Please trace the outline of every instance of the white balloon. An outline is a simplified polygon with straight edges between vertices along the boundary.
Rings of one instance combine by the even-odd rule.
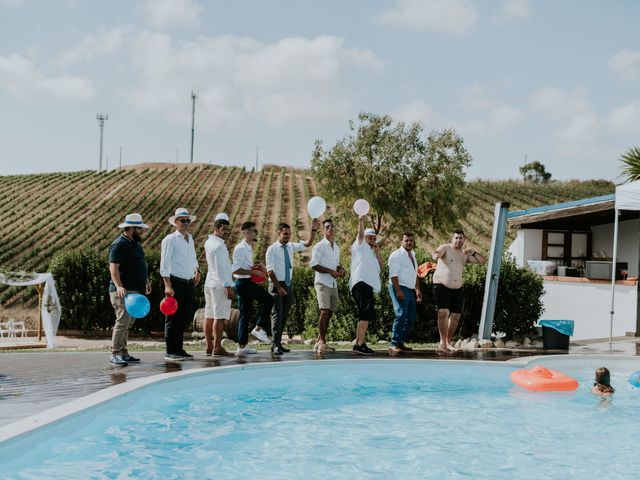
[[[318,196],[313,196],[315,197],[310,198],[307,204],[307,208],[309,215],[313,218],[319,218],[325,212],[326,208],[326,203],[323,198]]]
[[[361,215],[365,215],[369,213],[370,207],[369,203],[364,199],[359,199],[354,202],[353,208],[356,214],[360,216]]]

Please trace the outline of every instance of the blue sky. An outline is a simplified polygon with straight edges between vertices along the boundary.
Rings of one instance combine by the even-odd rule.
[[[422,122],[426,130],[455,127],[474,158],[468,178],[518,178],[524,159],[543,162],[555,178],[602,178],[619,181],[619,155],[640,142],[640,36],[636,33],[640,2],[489,0],[283,0],[279,1],[113,0],[106,2],[82,0],[0,0],[0,175],[98,168],[99,132],[96,113],[107,113],[104,152],[111,169],[118,164],[121,146],[124,165],[149,161],[189,161],[191,90],[197,91],[194,162],[254,166],[257,146],[260,162],[307,167],[315,138],[321,138],[327,148],[348,131],[348,124],[361,111],[392,114],[398,120]]]

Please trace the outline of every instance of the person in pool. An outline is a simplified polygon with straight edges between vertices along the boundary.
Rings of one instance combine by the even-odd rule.
[[[613,394],[615,390],[610,384],[610,373],[608,369],[604,367],[600,367],[595,370],[595,381],[593,386],[590,391],[595,394],[605,396],[609,396]]]

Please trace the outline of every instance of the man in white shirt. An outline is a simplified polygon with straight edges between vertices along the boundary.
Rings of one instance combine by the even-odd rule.
[[[199,284],[201,278],[193,238],[189,232],[190,224],[196,220],[196,215],[190,215],[186,208],[178,208],[168,220],[170,224],[176,227],[175,231],[164,238],[161,244],[160,272],[165,286],[165,296],[170,296],[175,298],[178,304],[178,309],[173,315],[165,316],[165,337],[166,349],[165,360],[172,361],[177,361],[194,358],[193,356],[185,351],[183,346],[185,326],[192,320],[192,313],[195,287]]]
[[[437,351],[455,351],[451,341],[461,317],[463,303],[462,274],[466,263],[483,264],[486,260],[483,255],[470,248],[462,250],[465,240],[465,234],[460,228],[453,232],[451,243],[441,245],[432,253],[432,258],[437,261],[437,266],[433,276],[433,294],[435,303],[438,310],[438,326],[440,341]]]
[[[255,327],[251,332],[252,336],[265,343],[271,343],[264,328],[269,320],[274,301],[272,297],[263,287],[251,280],[252,276],[265,278],[266,270],[262,263],[254,264],[252,244],[256,239],[257,231],[255,222],[245,222],[240,226],[243,238],[234,248],[232,268],[235,278],[235,287],[240,315],[238,321],[238,352],[256,353],[255,350],[247,348],[248,338],[248,327],[253,308],[253,302],[257,301],[259,309]]]
[[[382,260],[375,230],[370,228],[365,230],[364,225],[366,215],[360,215],[359,220],[358,235],[351,248],[351,261],[349,285],[353,297],[358,309],[358,316],[359,320],[357,326],[356,343],[353,347],[353,352],[362,355],[373,355],[374,351],[366,345],[366,333],[370,321],[375,320],[375,302],[374,293],[379,293],[381,289],[380,272],[384,265]]]
[[[205,311],[204,330],[206,345],[206,356],[217,355],[228,355],[229,353],[221,345],[224,329],[224,322],[230,318],[231,310],[231,302],[234,296],[232,274],[232,268],[225,242],[230,234],[230,223],[226,220],[221,218],[215,220],[213,234],[209,236],[204,245],[208,269],[204,287],[205,303]]]
[[[269,292],[274,299],[274,303],[271,314],[271,323],[273,340],[271,349],[272,355],[281,355],[290,351],[282,345],[282,336],[289,312],[294,300],[294,293],[292,281],[293,267],[293,253],[307,249],[312,245],[318,225],[317,219],[313,219],[309,236],[307,242],[290,243],[291,231],[289,224],[283,223],[278,224],[278,240],[267,248],[266,255],[266,267],[269,280]]]
[[[323,353],[327,351],[326,335],[331,317],[338,307],[338,294],[337,279],[345,276],[346,272],[340,264],[340,249],[334,239],[335,235],[335,228],[331,219],[327,219],[323,223],[324,238],[314,246],[310,266],[315,272],[314,285],[320,310],[319,325],[319,333],[315,348],[318,353]]]
[[[406,346],[405,342],[416,320],[416,302],[422,302],[422,295],[417,274],[417,261],[413,250],[414,246],[413,233],[405,232],[402,237],[401,246],[390,255],[388,261],[390,279],[388,289],[393,304],[395,315],[392,331],[392,337],[389,350],[390,355],[396,355],[412,349]]]

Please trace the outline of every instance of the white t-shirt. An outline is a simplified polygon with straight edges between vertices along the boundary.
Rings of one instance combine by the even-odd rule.
[[[356,239],[351,248],[351,258],[350,271],[349,288],[352,289],[354,285],[362,281],[371,286],[376,293],[380,291],[381,287],[380,274],[380,266],[376,256],[370,245],[363,239],[360,245]]]

